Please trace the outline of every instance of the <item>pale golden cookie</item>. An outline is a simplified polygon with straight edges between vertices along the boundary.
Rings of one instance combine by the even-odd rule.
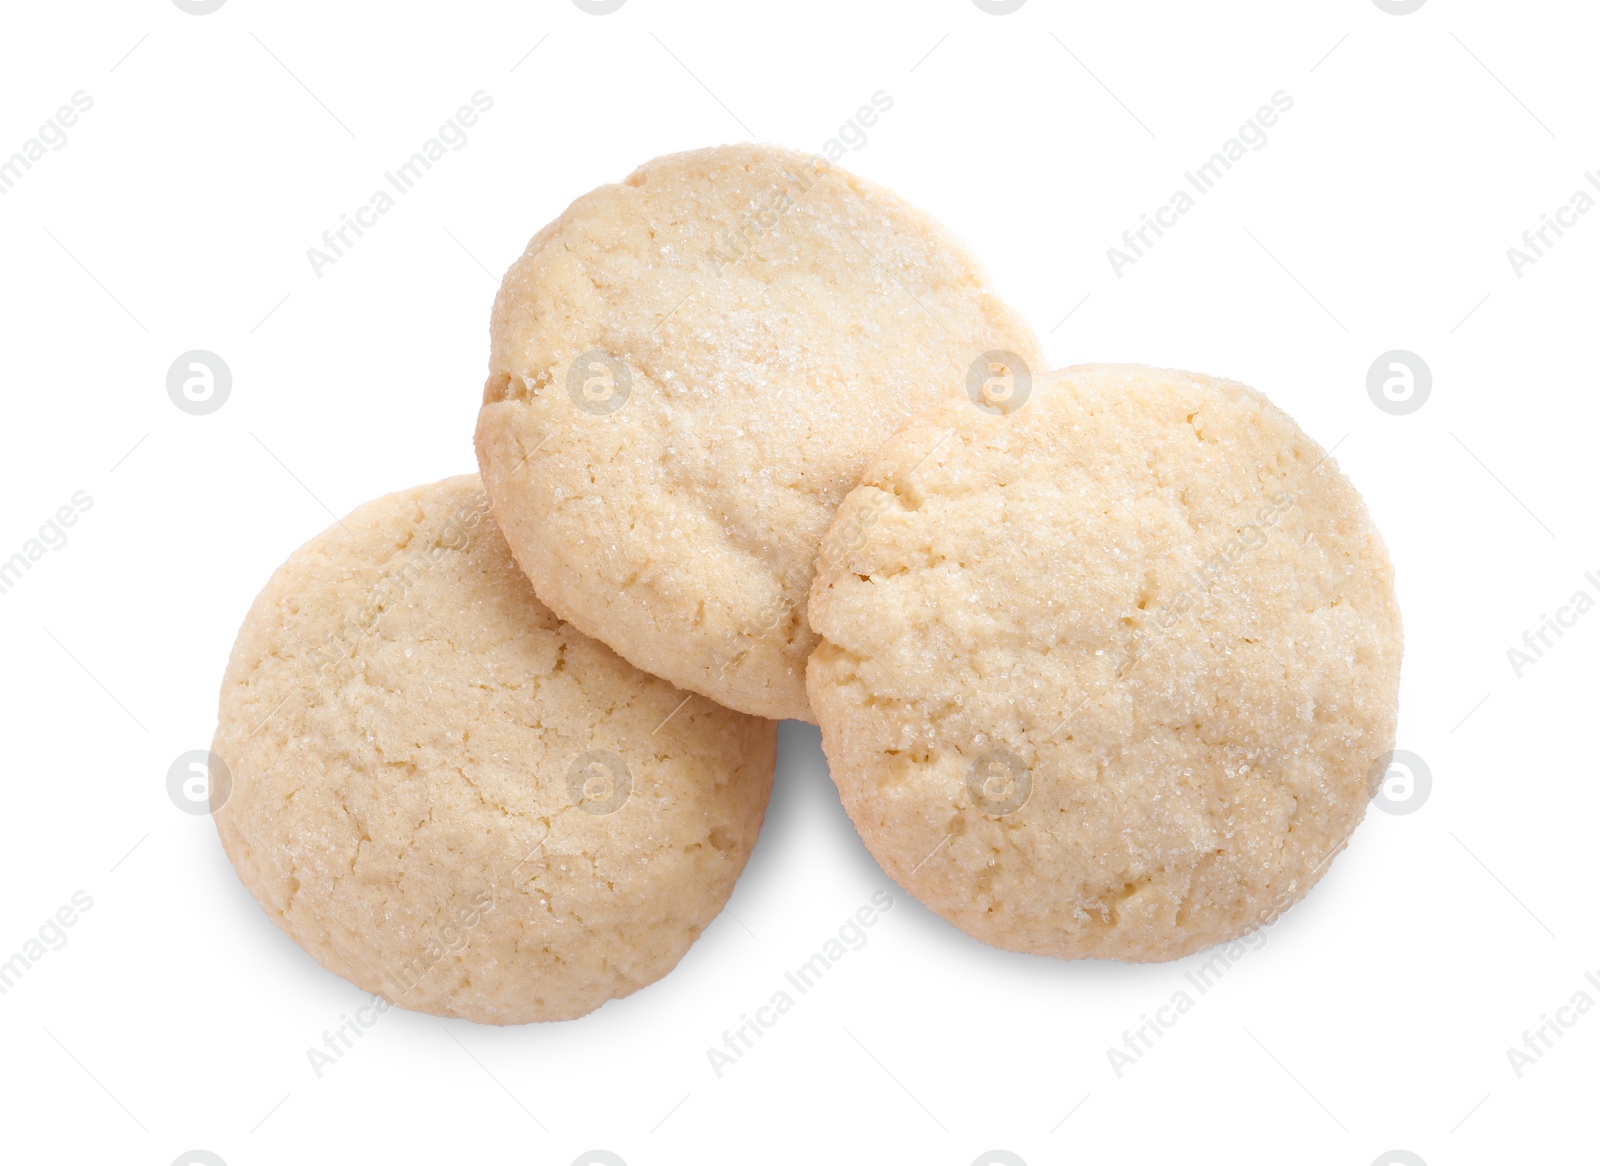
[[[1037,366],[1037,345],[1028,327],[988,290],[977,262],[941,226],[893,194],[817,159],[771,147],[740,145],[658,158],[619,183],[587,193],[536,236],[505,278],[492,314],[490,374],[476,433],[480,467],[507,540],[544,603],[642,668],[743,712],[812,720],[804,689],[804,663],[815,643],[804,610],[819,540],[874,449],[918,410],[964,391],[973,368],[990,372],[1004,352]]]
[[[911,893],[967,933],[1001,948],[1066,957],[1167,960],[1251,931],[1303,896],[1360,820],[1374,788],[1374,762],[1393,746],[1402,634],[1388,556],[1354,488],[1287,416],[1245,386],[1192,374],[1130,366],[1086,366],[1034,377],[1030,393],[987,410],[964,400],[934,408],[904,428],[880,451],[832,524],[809,611],[822,643],[809,662],[808,686],[833,777],[852,820],[882,867]]]
[[[575,1017],[657,980],[671,970],[725,901],[754,844],[771,787],[776,726],[720,707],[640,672],[541,605],[504,544],[476,475],[396,493],[367,504],[302,547],[276,572],[245,618],[224,679],[214,751],[231,771],[231,792],[213,783],[214,815],[225,849],[245,885],[279,926],[329,970],[403,1007],[499,1024]]]

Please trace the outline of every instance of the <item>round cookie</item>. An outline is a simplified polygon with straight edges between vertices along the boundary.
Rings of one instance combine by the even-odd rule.
[[[501,527],[544,603],[645,670],[746,713],[812,720],[804,689],[805,662],[815,643],[804,612],[818,544],[839,502],[857,482],[871,452],[914,413],[1006,363],[1038,364],[1037,345],[1028,327],[989,291],[976,261],[944,228],[894,195],[815,158],[771,147],[744,144],[658,158],[623,181],[585,194],[538,234],[506,275],[493,309],[491,366],[476,434],[480,466]]]
[[[302,547],[273,575],[243,623],[224,678],[214,750],[231,775],[231,790],[213,781],[213,813],[225,850],[246,887],[278,925],[326,968],[396,1005],[499,1025],[577,1017],[665,976],[722,907],[755,842],[769,794],[775,757],[775,725],[713,705],[638,670],[552,615],[538,600],[507,549],[476,476],[464,476],[371,501]]]
[[[833,779],[864,842],[891,878],[962,931],[998,947],[1066,958],[1171,959],[1252,931],[1305,894],[1362,817],[1394,735],[1402,633],[1387,553],[1354,488],[1286,415],[1246,386],[1193,374],[1128,366],[1083,366],[1034,378],[1030,392],[1001,402],[943,404],[916,418],[879,452],[829,530],[808,611],[822,642],[809,662],[808,685]]]

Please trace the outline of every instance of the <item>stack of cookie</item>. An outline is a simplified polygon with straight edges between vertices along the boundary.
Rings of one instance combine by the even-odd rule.
[[[1373,762],[1393,746],[1401,636],[1389,562],[1358,495],[1323,452],[1260,394],[1224,380],[1129,365],[1046,371],[1028,326],[989,290],[977,261],[939,225],[892,194],[811,157],[742,145],[662,158],[578,200],[536,236],[506,276],[492,312],[490,371],[475,438],[482,478],[457,478],[371,502],[303,547],[275,575],[248,615],[225,677],[216,750],[233,782],[213,812],[232,863],[271,917],[329,969],[401,1006],[498,1024],[575,1017],[664,976],[721,907],[753,846],[773,780],[776,718],[819,722],[834,782],[862,838],[888,874],[937,913],[987,944],[1066,958],[1169,959],[1251,931],[1302,896],[1349,837],[1373,791]]]

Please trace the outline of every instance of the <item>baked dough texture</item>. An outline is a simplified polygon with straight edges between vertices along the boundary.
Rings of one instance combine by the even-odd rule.
[[[576,1017],[665,976],[722,906],[755,841],[769,795],[775,755],[775,725],[722,708],[640,672],[545,609],[509,554],[476,475],[396,493],[367,504],[302,547],[274,574],[242,625],[223,683],[214,751],[231,771],[232,791],[212,810],[224,847],[242,881],[276,923],[327,969],[404,1008],[498,1024]]]
[[[476,434],[480,468],[508,542],[545,604],[638,666],[738,710],[770,718],[812,719],[804,688],[804,664],[815,643],[804,610],[820,537],[877,446],[923,407],[963,391],[971,367],[988,351],[1009,352],[1037,368],[1037,343],[1026,324],[988,290],[979,264],[943,227],[893,194],[814,158],[771,147],[740,144],[657,158],[624,180],[584,195],[535,237],[505,277],[492,313],[490,372]]]
[[[1373,763],[1393,746],[1402,637],[1390,562],[1359,496],[1330,459],[1282,412],[1246,386],[1183,372],[1114,365],[1076,367],[1034,378],[1030,397],[1010,412],[951,402],[920,415],[879,452],[833,523],[810,599],[810,621],[824,640],[809,662],[808,685],[833,777],[855,826],[886,873],[967,934],[998,947],[1067,958],[1171,959],[1253,931],[1304,895],[1348,839],[1375,790]]]

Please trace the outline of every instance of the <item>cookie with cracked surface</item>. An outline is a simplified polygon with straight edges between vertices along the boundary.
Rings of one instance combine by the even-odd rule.
[[[808,683],[832,774],[858,832],[889,875],[959,929],[997,947],[1068,958],[1171,959],[1249,932],[1301,898],[1348,839],[1375,790],[1374,761],[1393,747],[1402,633],[1387,553],[1355,489],[1285,413],[1242,384],[1136,366],[1083,366],[1035,377],[1029,397],[1007,410],[958,402],[927,411],[883,447],[837,514],[808,609],[822,643],[809,662]]]
[[[223,683],[214,749],[231,772],[231,792],[213,786],[213,813],[224,847],[242,881],[275,922],[324,967],[402,1007],[496,1024],[578,1017],[669,972],[725,901],[754,844],[771,789],[776,726],[715,705],[640,672],[539,604],[496,527],[477,477],[467,475],[370,501],[299,549],[271,578],[242,625]]]
[[[767,717],[812,720],[804,689],[804,664],[815,643],[804,614],[819,539],[877,445],[920,409],[963,390],[970,370],[983,354],[1006,350],[1037,366],[1037,344],[1027,325],[989,291],[977,262],[943,227],[890,192],[813,158],[773,147],[740,145],[657,158],[624,180],[585,194],[535,237],[506,275],[493,309],[490,370],[476,436],[481,472],[510,545],[544,603],[636,665],[735,709]]]

